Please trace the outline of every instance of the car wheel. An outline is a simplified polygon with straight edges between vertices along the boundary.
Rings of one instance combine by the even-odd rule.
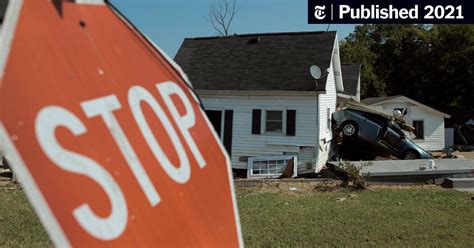
[[[352,122],[346,122],[342,127],[342,131],[344,135],[344,136],[348,137],[352,137],[356,135],[358,130],[357,124],[356,124]]]
[[[418,156],[416,152],[412,151],[408,151],[404,153],[403,158],[403,159],[408,160],[413,160],[418,159]]]

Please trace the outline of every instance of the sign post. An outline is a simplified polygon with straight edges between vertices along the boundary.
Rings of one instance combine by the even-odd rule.
[[[15,17],[11,23],[7,14],[4,24],[12,31],[9,42],[1,41],[2,51],[9,51],[2,64],[0,83],[0,144],[46,229],[56,246],[201,246],[232,247],[243,246],[229,159],[181,71],[123,18],[106,4],[82,4],[67,2],[45,0],[12,1],[10,18]]]

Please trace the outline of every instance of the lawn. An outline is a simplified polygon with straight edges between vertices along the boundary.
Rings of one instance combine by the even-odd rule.
[[[249,247],[268,246],[302,247],[315,246],[440,246],[474,247],[474,202],[471,198],[472,194],[459,192],[432,187],[426,188],[375,188],[361,192],[346,191],[330,192],[311,191],[302,193],[295,191],[290,192],[287,187],[279,185],[279,192],[269,193],[260,189],[237,188],[237,194],[245,245]],[[7,247],[17,246],[36,247],[43,247],[52,245],[27,201],[21,189],[15,189],[17,185],[9,184],[0,187],[0,245]]]
[[[51,246],[51,243],[45,231],[41,225],[35,213],[30,206],[23,191],[15,184],[0,185],[0,246],[5,247],[44,247]]]
[[[249,247],[272,246],[296,246],[300,247],[317,246],[345,247],[349,246],[404,247],[446,247],[474,247],[474,202],[471,198],[472,194],[464,193],[434,187],[424,188],[379,188],[362,192],[316,192],[301,194],[269,193],[259,193],[245,189],[238,189],[238,202],[245,244]]]

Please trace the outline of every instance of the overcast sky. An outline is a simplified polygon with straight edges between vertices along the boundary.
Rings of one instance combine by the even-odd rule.
[[[184,38],[189,37],[216,36],[217,34],[212,28],[207,18],[208,8],[211,0],[112,0],[111,2],[124,14],[143,32],[161,47],[169,56],[174,57]],[[282,32],[315,31],[326,30],[327,25],[313,25],[307,24],[307,0],[238,0],[239,11],[230,29],[231,33],[241,34],[250,33]],[[354,29],[354,25],[331,25],[330,30],[337,30],[339,39],[346,37]]]

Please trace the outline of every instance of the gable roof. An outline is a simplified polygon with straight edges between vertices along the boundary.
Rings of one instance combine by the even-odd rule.
[[[377,97],[369,98],[362,100],[362,104],[363,103],[367,105],[372,105],[379,104],[385,102],[391,101],[397,99],[408,102],[421,107],[427,110],[436,114],[444,116],[446,118],[450,118],[451,116],[450,115],[440,111],[421,103],[412,99],[402,95],[398,95],[394,96],[382,97]]]
[[[315,80],[310,74],[309,69],[311,65],[318,65],[323,73],[329,68],[336,39],[336,31],[330,32],[309,32],[249,34],[220,37],[186,38],[177,53],[175,60],[189,77],[195,89],[208,90],[275,90],[298,91],[325,91],[325,78],[318,82],[317,89]]]
[[[341,66],[342,74],[344,89],[344,93],[348,95],[355,96],[357,93],[358,86],[359,82],[359,78],[360,74],[361,64],[342,64]]]
[[[377,97],[375,97],[367,98],[361,101],[363,103],[367,105],[372,105],[383,102],[391,100],[397,98],[401,97],[401,95],[395,95],[395,96]]]

